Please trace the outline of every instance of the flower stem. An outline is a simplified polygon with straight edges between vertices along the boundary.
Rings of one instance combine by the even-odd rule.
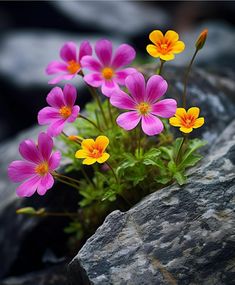
[[[181,156],[184,145],[186,145],[187,141],[187,136],[185,135],[183,139],[183,141],[178,151],[175,161],[175,162],[177,166],[180,161]]]
[[[48,216],[63,217],[65,216],[70,217],[77,217],[80,215],[77,213],[67,213],[51,212],[46,212],[42,214],[41,215],[42,216]],[[36,216],[40,216],[40,215],[36,215]]]
[[[139,125],[139,129],[138,144],[138,153],[140,159],[141,153],[141,132],[142,134],[141,129],[141,125]]]
[[[186,102],[187,88],[189,76],[191,69],[192,65],[197,54],[199,50],[197,49],[196,49],[190,62],[185,74],[184,81],[184,86],[183,95],[182,102],[183,108],[186,108]]]
[[[79,190],[79,188],[77,184],[81,183],[77,180],[73,178],[60,174],[56,172],[54,172],[52,173],[55,178],[59,181],[75,188]]]
[[[113,168],[110,163],[106,161],[106,163],[109,167],[110,168],[117,183],[118,184],[120,184],[119,180]]]
[[[79,113],[79,117],[87,121],[91,124],[97,129],[101,132],[103,131],[92,121],[84,116],[80,114]]]
[[[60,182],[72,187],[76,189],[76,190],[80,190],[77,185],[76,185],[65,180],[57,176],[55,176],[56,180],[58,180]]]
[[[157,70],[157,74],[160,75],[162,74],[163,66],[165,62],[164,60],[160,59],[160,63],[161,61],[160,66]]]
[[[95,190],[96,188],[96,186],[92,180],[92,179],[89,178],[87,174],[83,168],[81,168],[81,171],[86,181],[94,187]]]
[[[108,110],[111,123],[111,126],[113,126],[113,118],[112,114],[111,105],[110,101],[108,99]]]

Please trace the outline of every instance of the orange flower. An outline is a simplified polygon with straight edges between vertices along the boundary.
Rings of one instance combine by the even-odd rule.
[[[151,44],[147,45],[147,51],[151,56],[156,58],[159,57],[164,61],[173,60],[175,56],[173,55],[183,51],[185,47],[185,45],[182,41],[178,41],[179,37],[179,36],[175,31],[169,30],[163,35],[161,31],[159,30],[155,30],[150,33],[149,37],[150,41],[154,44]]]
[[[94,164],[96,162],[100,163],[104,163],[110,156],[108,153],[104,152],[109,143],[109,139],[105,136],[98,136],[95,141],[92,139],[84,139],[81,144],[82,148],[83,149],[79,150],[75,153],[75,157],[78,158],[84,158],[83,162],[81,163],[88,165]]]
[[[180,131],[184,133],[191,133],[194,128],[198,128],[202,126],[204,123],[204,118],[202,117],[198,118],[200,110],[200,109],[196,107],[192,107],[186,112],[187,111],[183,108],[177,108],[175,116],[171,118],[170,119],[169,121],[171,125],[176,127],[180,127]]]

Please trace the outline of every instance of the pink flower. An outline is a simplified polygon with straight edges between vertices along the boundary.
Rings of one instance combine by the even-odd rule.
[[[22,142],[19,147],[19,151],[24,160],[20,160],[14,161],[9,165],[8,170],[8,175],[12,182],[23,182],[16,190],[18,196],[23,197],[28,197],[33,195],[37,191],[39,195],[43,195],[52,187],[54,183],[54,179],[51,173],[59,166],[61,155],[59,151],[52,153],[53,141],[51,137],[45,133],[40,133],[38,137],[38,145],[35,144],[33,140],[29,139]]]
[[[61,81],[62,80],[70,80],[76,76],[79,71],[80,71],[82,66],[81,64],[81,60],[83,56],[92,54],[92,49],[89,42],[87,41],[83,41],[80,46],[80,48],[77,56],[77,50],[78,48],[74,42],[68,42],[64,44],[60,51],[60,56],[64,62],[60,61],[53,61],[48,65],[46,69],[46,73],[50,75],[53,74],[58,74],[59,72],[59,75],[53,79],[48,82],[51,84],[55,84]]]
[[[97,41],[95,46],[95,50],[98,60],[91,56],[84,56],[81,61],[83,67],[88,69],[92,72],[84,76],[85,82],[94,87],[101,87],[102,93],[108,97],[110,97],[110,93],[116,88],[119,87],[118,84],[123,85],[125,84],[125,80],[127,76],[137,71],[133,68],[123,68],[123,66],[130,64],[134,59],[136,54],[134,49],[130,46],[126,44],[123,44],[119,46],[112,57],[112,43],[108,40],[105,39]]]
[[[74,105],[77,97],[77,92],[75,87],[69,84],[66,84],[63,90],[58,87],[54,87],[47,96],[46,100],[50,107],[46,107],[39,111],[38,116],[38,123],[41,125],[49,125],[47,132],[51,136],[56,136],[60,134],[63,130],[65,123],[68,122],[70,123],[75,121],[81,108],[77,105]]]
[[[114,90],[110,100],[111,104],[118,108],[131,111],[126,112],[118,116],[117,120],[117,124],[121,127],[126,130],[130,130],[136,127],[141,120],[141,124],[143,132],[150,136],[158,134],[162,132],[164,127],[162,122],[157,116],[165,118],[169,118],[175,114],[177,105],[175,99],[166,99],[159,101],[159,98],[164,95],[167,89],[167,83],[160,75],[155,75],[149,78],[145,88],[145,81],[144,76],[140,73],[136,73],[128,76],[125,82],[126,86],[130,92],[130,96],[126,93],[120,90]]]

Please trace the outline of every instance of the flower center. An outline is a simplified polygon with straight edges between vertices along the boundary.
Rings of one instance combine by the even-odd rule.
[[[78,72],[81,67],[79,63],[74,60],[72,60],[68,62],[68,64],[67,68],[70,73],[70,74],[74,74]]]
[[[160,45],[161,49],[166,50],[167,50],[168,46],[167,44],[162,44]]]
[[[188,128],[190,128],[194,125],[195,119],[194,117],[188,116],[184,118],[183,121],[183,125]]]
[[[42,162],[42,163],[36,166],[35,171],[35,172],[41,176],[43,176],[48,173],[49,169],[48,163],[46,162]]]
[[[61,107],[59,111],[60,115],[64,118],[68,118],[71,114],[72,113],[71,108],[67,106],[62,106],[64,107]]]
[[[93,149],[90,154],[90,156],[94,158],[98,158],[102,156],[102,155],[101,151],[97,149]]]
[[[113,69],[108,67],[107,67],[102,70],[102,74],[105,79],[109,80],[113,77],[114,73]]]
[[[141,102],[137,107],[137,108],[139,111],[141,115],[146,115],[150,110],[150,106],[149,104],[145,102]]]

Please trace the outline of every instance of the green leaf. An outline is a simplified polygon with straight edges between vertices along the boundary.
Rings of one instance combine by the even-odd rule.
[[[179,184],[180,185],[182,185],[186,183],[187,179],[187,178],[184,174],[180,172],[176,172],[173,176],[177,181]]]
[[[182,138],[178,138],[174,141],[173,146],[173,154],[174,158],[176,158],[182,146],[184,140],[183,136]]]
[[[160,176],[154,179],[155,181],[164,185],[170,182],[172,179],[170,176]]]

